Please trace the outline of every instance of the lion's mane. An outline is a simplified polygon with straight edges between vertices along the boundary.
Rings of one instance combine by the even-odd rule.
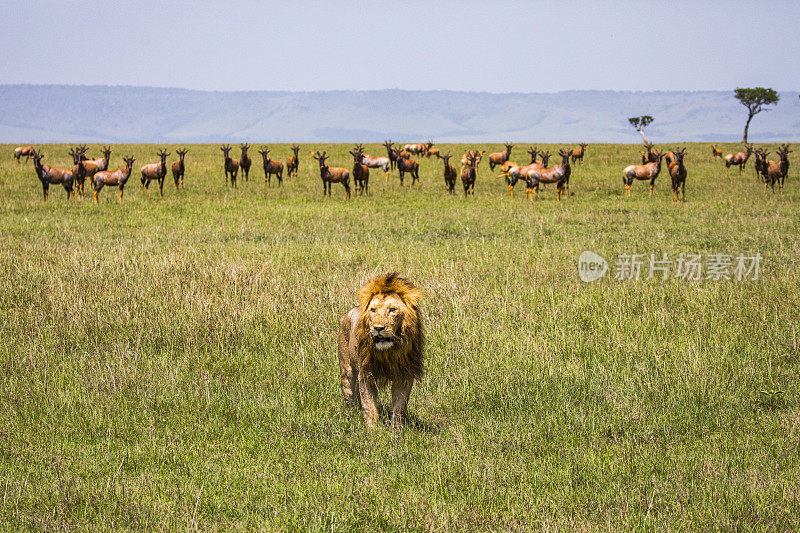
[[[360,316],[356,328],[356,341],[358,354],[363,370],[372,374],[380,387],[390,381],[413,379],[420,379],[424,374],[424,332],[423,321],[419,306],[422,295],[420,289],[398,273],[395,272],[375,277],[360,290],[358,295]],[[374,340],[370,332],[370,314],[368,310],[369,303],[376,294],[397,294],[407,308],[402,317],[402,324],[398,342],[390,349],[383,351],[375,349]]]

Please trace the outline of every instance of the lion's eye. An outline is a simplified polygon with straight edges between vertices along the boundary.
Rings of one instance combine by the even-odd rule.
[[[397,311],[397,309],[393,307],[388,310],[390,311],[388,312],[393,313]]]
[[[376,313],[376,309],[377,308],[374,307],[370,308],[370,312],[374,313],[375,311]]]

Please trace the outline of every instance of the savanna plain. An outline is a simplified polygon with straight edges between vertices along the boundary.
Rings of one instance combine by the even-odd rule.
[[[554,185],[545,186],[535,201],[526,201],[522,185],[510,199],[505,183],[481,161],[474,196],[465,199],[459,181],[452,197],[445,191],[440,160],[420,158],[422,184],[400,187],[396,172],[371,171],[370,194],[346,200],[339,184],[326,199],[311,150],[327,150],[331,164],[352,168],[351,145],[302,145],[299,175],[267,188],[255,144],[250,179],[226,190],[219,145],[189,145],[184,190],[176,191],[168,174],[163,195],[140,193],[138,167],[155,161],[159,145],[113,145],[111,168],[121,167],[123,154],[137,156],[121,205],[114,187],[103,188],[97,206],[90,197],[67,201],[62,186],[52,185],[46,204],[31,163],[14,164],[11,145],[1,146],[0,185],[0,529],[9,530],[531,530],[800,530],[800,261],[800,164],[793,159],[783,196],[756,182],[751,158],[743,175],[712,158],[709,144],[688,143],[686,203],[671,202],[668,172],[663,168],[651,198],[645,182],[634,182],[631,198],[623,197],[622,168],[639,160],[640,145],[588,145],[584,164],[573,167],[570,196],[556,203]],[[360,410],[342,404],[335,345],[339,317],[356,303],[356,290],[373,275],[397,269],[421,286],[427,334],[426,376],[412,391],[406,428],[367,430]],[[647,278],[649,254],[677,259],[680,254],[762,255],[758,279],[711,279]],[[608,276],[588,284],[578,277],[578,256],[592,250],[610,262]],[[645,254],[641,279],[615,279],[618,254]],[[46,164],[71,167],[67,145],[43,145]],[[516,144],[511,159],[527,162],[527,144]],[[285,161],[290,146],[275,144],[271,154]],[[437,146],[459,159],[466,145]],[[385,156],[383,145],[367,144],[368,153]],[[501,151],[499,144],[469,147]],[[721,144],[724,154],[741,147]]]

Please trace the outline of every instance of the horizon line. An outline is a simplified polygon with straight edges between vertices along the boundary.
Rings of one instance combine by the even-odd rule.
[[[429,92],[498,95],[506,96],[540,94],[555,95],[564,93],[579,92],[638,94],[697,93],[724,93],[736,89],[696,89],[674,90],[630,90],[608,89],[564,89],[556,91],[525,92],[517,91],[505,92],[477,91],[450,89],[405,89],[396,87],[392,88],[370,89],[323,89],[309,90],[267,89],[197,89],[184,87],[140,85],[84,84],[34,83],[2,83],[0,88],[19,87],[52,87],[85,88],[138,89],[149,89],[209,93],[274,93],[297,94],[334,93],[401,92]],[[799,90],[789,90],[775,89],[779,93],[797,93]]]

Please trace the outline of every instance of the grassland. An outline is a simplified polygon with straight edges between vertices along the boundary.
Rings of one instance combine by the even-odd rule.
[[[667,174],[659,176],[653,198],[639,181],[630,199],[622,196],[621,168],[637,160],[639,145],[588,145],[586,163],[572,172],[572,196],[557,204],[552,184],[533,202],[508,197],[505,185],[481,163],[474,199],[445,194],[439,161],[422,160],[421,187],[400,187],[394,172],[388,184],[373,170],[370,196],[346,201],[340,185],[324,200],[315,161],[304,158],[298,176],[266,189],[258,158],[248,182],[226,191],[218,146],[192,145],[187,156],[186,189],[176,193],[169,177],[164,197],[142,195],[134,174],[120,206],[113,189],[103,189],[99,206],[89,200],[66,201],[58,185],[45,204],[31,165],[0,164],[0,529],[207,530],[553,530],[557,529],[800,530],[800,347],[800,186],[794,161],[784,196],[764,192],[752,172],[727,178],[706,144],[688,144],[687,203],[671,203]],[[355,301],[355,291],[373,273],[397,269],[421,284],[428,330],[428,373],[410,397],[411,426],[402,431],[366,430],[360,412],[342,406],[335,359],[337,320]],[[620,254],[757,253],[764,257],[758,280],[613,279],[613,261]],[[589,285],[578,280],[576,259],[583,250],[594,250],[612,263],[610,276]],[[114,146],[112,168],[131,152],[139,165],[156,161],[154,145]],[[67,165],[66,145],[47,145],[46,163]],[[333,164],[350,166],[349,146],[327,145]],[[285,160],[289,146],[273,145],[273,153]],[[442,147],[460,155],[464,146]]]

